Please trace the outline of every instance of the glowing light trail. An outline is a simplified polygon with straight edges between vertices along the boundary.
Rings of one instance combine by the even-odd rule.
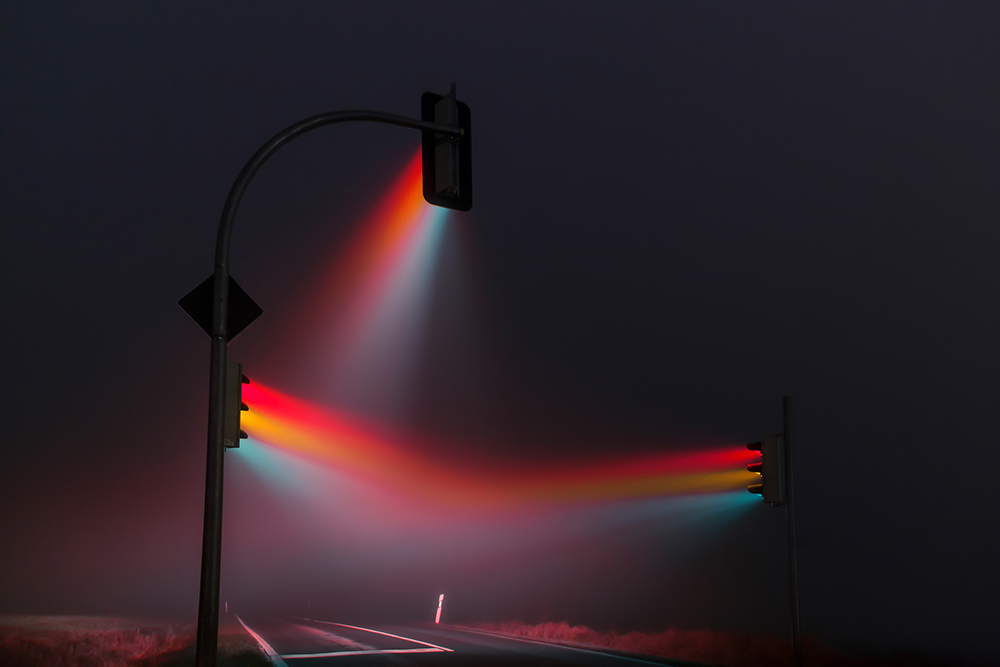
[[[513,473],[506,469],[502,476],[425,458],[393,441],[390,434],[348,415],[314,405],[254,382],[244,389],[245,400],[252,409],[242,419],[246,429],[256,441],[321,464],[345,475],[374,483],[395,494],[442,505],[489,507],[560,503],[728,491],[742,488],[752,476],[744,467],[754,456],[743,445],[700,451],[638,456],[571,463],[563,466],[532,467],[526,464]]]
[[[318,286],[304,310],[304,320],[294,329],[318,331],[318,340],[296,347],[302,351],[301,363],[322,373],[339,404],[347,404],[390,416],[403,410],[412,392],[413,371],[423,336],[431,283],[447,215],[447,210],[429,205],[423,200],[420,153],[415,154],[393,186],[343,250],[330,264],[332,271],[314,281]]]
[[[491,458],[448,458],[428,452],[468,451],[424,438],[401,425],[413,423],[404,410],[420,388],[414,383],[434,281],[447,277],[450,290],[433,303],[448,327],[477,323],[475,277],[464,263],[458,231],[422,202],[418,156],[320,277],[315,277],[283,342],[270,341],[285,367],[298,367],[295,377],[308,401],[262,383],[256,374],[242,394],[250,408],[241,422],[252,438],[229,453],[230,491],[229,554],[241,554],[241,589],[267,601],[289,590],[330,590],[329,604],[348,606],[350,611],[380,591],[394,600],[408,591],[414,595],[455,584],[506,605],[519,589],[547,596],[571,579],[574,592],[582,582],[622,581],[653,550],[685,559],[694,544],[710,545],[759,502],[744,489],[754,476],[744,468],[754,457],[741,443],[650,454],[624,454],[630,443],[612,443],[619,454],[554,462],[496,455],[505,448],[495,446]],[[463,367],[487,356],[488,328],[466,327],[468,347],[456,350]],[[341,657],[375,649],[344,644],[338,653],[326,645],[287,658]],[[412,646],[398,651],[430,652],[444,647]]]
[[[732,491],[745,487],[753,476],[744,468],[754,455],[742,446],[572,462],[558,466],[541,466],[512,461],[502,469],[459,465],[422,456],[397,435],[346,412],[324,408],[272,389],[256,381],[244,388],[244,400],[252,409],[242,418],[249,435],[272,450],[316,463],[345,477],[361,481],[411,503],[414,499],[435,507],[447,506],[456,512],[535,505],[551,506],[605,500],[645,498]],[[331,320],[318,326],[321,340],[315,346],[299,346],[310,351],[304,363],[317,368],[336,395],[336,404],[349,406],[351,411],[393,416],[412,394],[412,373],[423,331],[432,274],[444,224],[444,210],[424,203],[421,190],[421,166],[419,152],[332,266],[337,268],[319,281],[319,293],[310,300],[309,312],[329,313]],[[283,465],[266,473],[290,475],[302,466]],[[281,481],[283,487],[296,484],[290,479]]]

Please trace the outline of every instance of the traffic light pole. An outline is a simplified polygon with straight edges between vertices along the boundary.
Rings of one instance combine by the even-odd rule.
[[[783,418],[786,495],[787,499],[786,508],[788,544],[789,578],[790,606],[793,646],[793,667],[802,667],[802,651],[799,622],[796,539],[795,533],[794,502],[791,425],[791,396],[786,394],[783,398]]]
[[[248,161],[238,176],[227,197],[220,221],[216,245],[211,336],[211,347],[205,507],[196,654],[196,667],[215,667],[217,655],[220,585],[224,464],[223,420],[225,396],[224,392],[227,360],[227,327],[229,307],[229,269],[230,239],[236,211],[249,182],[267,159],[281,147],[300,135],[322,126],[349,121],[368,121],[396,125],[456,137],[464,136],[461,127],[434,123],[376,111],[353,110],[325,113],[302,120],[281,131],[264,144]]]

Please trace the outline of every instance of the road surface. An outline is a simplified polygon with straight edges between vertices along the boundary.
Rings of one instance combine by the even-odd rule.
[[[362,665],[421,666],[447,666],[480,665],[484,667],[496,667],[508,665],[536,665],[543,667],[575,665],[597,667],[633,667],[671,664],[654,658],[641,659],[500,636],[477,631],[432,624],[392,625],[352,625],[323,620],[287,617],[279,618],[248,616],[244,618],[237,617],[278,667],[350,667]]]

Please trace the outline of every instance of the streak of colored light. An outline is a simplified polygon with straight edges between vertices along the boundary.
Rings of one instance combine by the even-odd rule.
[[[555,504],[731,491],[745,487],[755,477],[744,468],[755,456],[742,445],[703,450],[573,462],[559,466],[539,466],[528,463],[505,467],[502,474],[432,459],[398,443],[391,433],[353,417],[302,401],[255,382],[244,388],[244,398],[250,408],[242,423],[256,441],[328,467],[344,475],[371,483],[398,495],[435,504],[456,507],[502,507]]]
[[[407,498],[456,507],[505,507],[532,504],[552,505],[600,500],[639,498],[735,490],[754,479],[744,468],[754,455],[743,447],[571,462],[559,467],[513,461],[499,469],[434,460],[403,444],[405,440],[347,413],[325,409],[254,383],[243,390],[251,411],[244,418],[245,428],[260,442]],[[408,382],[421,338],[430,280],[444,223],[442,209],[428,206],[422,199],[419,152],[336,260],[331,274],[318,281],[320,293],[310,302],[310,317],[320,310],[333,319],[320,327],[321,339],[306,357],[331,387],[339,388],[337,404],[357,404],[358,397],[363,407],[382,412],[406,400],[412,389]]]
[[[426,204],[422,196],[421,163],[418,151],[338,256],[330,262],[331,272],[314,280],[316,286],[297,329],[318,332],[312,342],[295,345],[313,374],[323,376],[325,385],[337,395],[337,402],[389,414],[399,411],[412,393],[410,385],[423,335],[431,282],[445,224],[446,210]]]
[[[324,280],[324,289],[331,295],[342,295],[356,291],[358,282],[370,272],[372,265],[381,263],[379,258],[393,253],[394,249],[398,249],[410,230],[410,222],[421,215],[429,207],[423,201],[421,193],[421,165],[419,151],[410,161],[389,191],[372,213],[367,223],[363,224],[357,234],[351,239],[334,264],[332,274]]]
[[[351,288],[350,303],[347,316],[345,347],[352,352],[388,319],[406,320],[423,304],[418,295],[424,291],[443,224],[444,209],[427,205],[422,198],[419,153],[411,162],[385,200],[348,248],[343,257],[345,270],[337,276],[335,291]]]

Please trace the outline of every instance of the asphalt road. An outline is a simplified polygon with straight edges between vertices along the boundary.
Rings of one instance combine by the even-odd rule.
[[[487,667],[509,665],[621,667],[671,664],[653,659],[647,660],[506,637],[475,631],[434,624],[360,626],[315,619],[248,617],[239,619],[278,667],[303,667],[371,665],[405,666],[410,665],[479,665]]]

